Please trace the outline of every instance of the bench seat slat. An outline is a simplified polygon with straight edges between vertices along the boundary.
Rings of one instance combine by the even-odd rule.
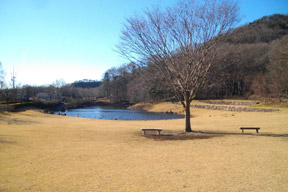
[[[144,131],[162,131],[162,129],[153,129],[151,128],[152,129],[147,128],[149,129],[143,128],[141,129]]]
[[[258,134],[260,127],[240,127],[240,128],[242,131],[243,134],[245,129],[251,130],[255,129],[256,130],[256,134],[257,132]]]
[[[145,136],[145,132],[148,131],[157,131],[160,136],[160,132],[163,130],[160,128],[143,128],[141,129],[144,133]]]

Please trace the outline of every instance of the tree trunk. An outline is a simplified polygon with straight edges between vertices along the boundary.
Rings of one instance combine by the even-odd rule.
[[[190,118],[190,101],[189,97],[186,96],[185,100],[186,100],[185,115],[185,132],[192,132]]]

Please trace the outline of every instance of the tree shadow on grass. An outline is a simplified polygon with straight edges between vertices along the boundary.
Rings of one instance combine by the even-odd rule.
[[[25,120],[17,118],[15,118],[11,117],[11,114],[7,113],[1,113],[0,116],[0,123],[2,123],[3,122],[8,124],[9,125],[21,125],[26,124],[24,125],[38,123],[35,121],[29,120]],[[26,115],[29,116],[31,115]]]
[[[159,136],[157,133],[150,132],[152,133],[150,133],[145,135],[141,135],[143,136],[150,139],[159,140],[186,140],[205,139],[210,139],[210,138],[226,136],[232,135],[251,136],[256,136],[275,137],[284,137],[288,138],[288,134],[282,134],[262,133],[245,133],[225,132],[205,131],[195,131],[188,133],[183,132],[179,131],[169,131],[163,130]]]
[[[237,135],[248,136],[246,135],[251,136],[257,136],[274,137],[288,137],[288,134],[281,134],[265,133],[242,133],[228,132],[224,132],[208,131],[196,131],[196,133],[206,134],[219,135],[225,136],[226,135]]]
[[[193,132],[187,133],[179,131],[170,131],[163,130],[160,135],[153,133],[151,133],[144,135],[143,136],[150,139],[159,140],[187,140],[204,139],[208,139],[216,137],[220,137],[222,135],[207,134],[203,133]]]
[[[0,118],[0,123],[1,121],[4,122],[8,123],[8,125],[22,125],[26,124],[25,125],[37,123],[35,121],[25,120],[18,119],[14,118],[16,119],[4,118]]]
[[[0,135],[0,145],[4,144],[8,144],[13,145],[11,144],[15,145],[16,143],[16,142],[10,139],[6,136],[4,135]]]

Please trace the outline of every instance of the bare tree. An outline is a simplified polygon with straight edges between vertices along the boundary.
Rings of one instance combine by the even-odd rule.
[[[101,87],[103,91],[103,93],[107,99],[110,98],[111,90],[111,84],[110,86],[111,82],[111,78],[109,72],[110,71],[106,71],[104,75],[102,80],[103,82]]]
[[[2,63],[0,61],[0,80],[1,84],[0,85],[2,87],[0,87],[2,90],[4,82],[5,73],[3,69]]]
[[[47,88],[46,86],[45,92],[48,94],[49,100],[56,99],[57,95],[57,88],[55,86],[51,85],[50,84]]]
[[[120,54],[137,63],[142,64],[152,63],[162,73],[166,80],[174,91],[184,108],[186,113],[185,128],[185,132],[191,132],[190,115],[190,104],[194,97],[199,87],[201,86],[217,52],[216,50],[217,46],[223,39],[223,35],[235,26],[239,20],[239,6],[235,0],[204,0],[202,1],[190,0],[181,1],[174,7],[163,10],[156,8],[145,12],[144,16],[135,16],[128,19],[122,31],[120,44],[117,47]]]
[[[268,68],[269,72],[268,75],[268,79],[270,80],[273,87],[277,93],[279,98],[283,97],[284,98],[288,98],[288,74],[287,76],[288,70],[288,35],[286,35],[280,40],[273,42],[271,46],[272,48],[269,55],[270,60],[271,64]]]
[[[21,98],[28,101],[31,99],[32,100],[35,98],[36,94],[36,88],[35,86],[25,85],[22,87],[22,96]]]
[[[56,87],[55,88],[55,94],[57,99],[60,99],[62,95],[62,90],[63,92],[62,87],[66,84],[64,80],[65,79],[58,79],[54,82],[53,82],[52,86]]]

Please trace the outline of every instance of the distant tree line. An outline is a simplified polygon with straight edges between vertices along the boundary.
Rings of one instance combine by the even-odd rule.
[[[85,105],[93,105],[97,98],[103,97],[102,93],[99,88],[102,82],[91,80],[85,80],[77,81],[71,84],[67,84],[62,80],[56,80],[53,84],[46,86],[33,86],[29,85],[17,86],[13,89],[5,86],[1,89],[0,96],[0,101],[2,104],[2,108],[6,109],[9,104],[32,104],[44,108],[49,108],[54,107],[61,102],[64,102],[68,108],[73,108]],[[1,104],[0,106],[0,112],[1,110]]]
[[[74,87],[87,88],[96,88],[100,86],[101,85],[101,81],[94,80],[84,79],[85,80],[76,81],[70,85]]]
[[[173,93],[171,89],[163,79],[159,72],[151,67],[139,68],[133,63],[123,65],[118,68],[113,67],[105,72],[102,83],[100,87],[101,91],[105,94],[103,95],[112,101],[111,102],[117,103],[121,102],[125,102],[133,103],[150,101],[169,100],[174,99]]]

